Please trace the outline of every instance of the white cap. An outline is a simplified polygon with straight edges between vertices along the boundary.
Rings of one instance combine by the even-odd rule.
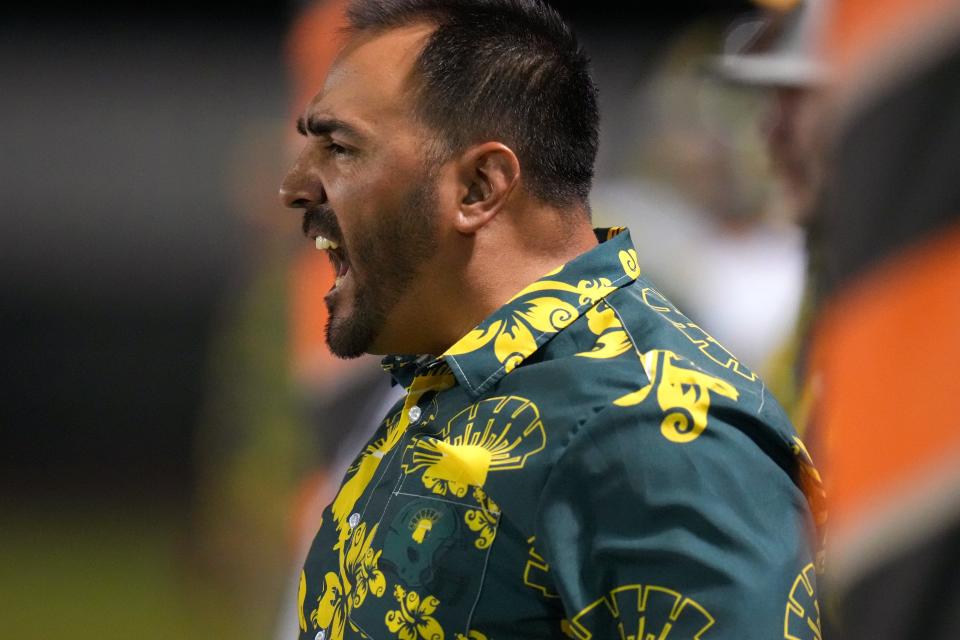
[[[826,2],[822,0],[801,0],[785,11],[768,10],[759,18],[740,21],[729,30],[724,42],[724,54],[711,58],[710,65],[713,71],[728,81],[755,86],[777,86],[810,87],[821,83],[826,75],[824,66],[817,53],[817,42],[822,29]]]

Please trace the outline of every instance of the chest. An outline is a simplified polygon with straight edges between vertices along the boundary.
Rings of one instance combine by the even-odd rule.
[[[306,560],[301,588],[301,629],[303,638],[459,638],[476,638],[476,628],[524,619],[532,631],[541,623],[552,630],[560,617],[559,601],[549,583],[546,563],[535,551],[534,513],[548,448],[548,433],[537,404],[519,396],[507,395],[460,403],[435,396],[397,410],[349,470],[335,502],[325,511],[323,523]],[[406,419],[403,435],[391,438],[390,431]]]

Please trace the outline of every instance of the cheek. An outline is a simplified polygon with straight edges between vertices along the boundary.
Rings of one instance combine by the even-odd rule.
[[[341,161],[338,166],[332,168],[326,173],[324,183],[329,201],[335,212],[339,214],[341,210],[359,211],[370,208],[372,204],[384,198],[384,194],[388,195],[392,182],[382,169],[375,164],[367,163]]]

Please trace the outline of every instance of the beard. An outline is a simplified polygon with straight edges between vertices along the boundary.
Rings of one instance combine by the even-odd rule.
[[[352,313],[337,313],[338,304],[335,297],[325,299],[329,311],[326,333],[327,343],[332,353],[341,358],[354,358],[369,352],[380,335],[390,313],[399,299],[407,293],[424,258],[432,255],[436,249],[438,216],[436,178],[425,170],[422,179],[417,181],[396,209],[381,216],[375,228],[358,228],[349,250],[354,283]]]

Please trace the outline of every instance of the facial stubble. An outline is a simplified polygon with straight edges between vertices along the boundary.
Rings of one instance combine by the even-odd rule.
[[[349,250],[354,281],[353,310],[348,316],[337,315],[337,303],[327,300],[329,314],[326,330],[327,343],[332,353],[341,358],[355,358],[369,352],[380,335],[393,309],[402,296],[407,294],[423,260],[434,253],[437,243],[437,201],[436,178],[425,170],[422,179],[417,181],[396,209],[381,216],[375,229],[358,229]],[[363,269],[354,269],[359,261]]]

